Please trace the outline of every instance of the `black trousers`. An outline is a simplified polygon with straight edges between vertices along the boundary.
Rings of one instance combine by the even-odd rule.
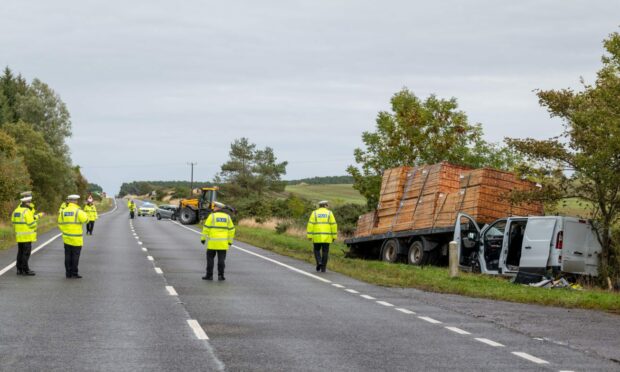
[[[81,250],[82,246],[75,246],[67,244],[64,244],[65,257],[65,261],[66,277],[72,277],[78,275],[78,267]]]
[[[225,250],[211,250],[207,249],[206,254],[207,261],[206,274],[209,277],[213,275],[214,259],[217,254],[218,260],[218,275],[224,275],[225,263],[227,251]]]
[[[130,211],[130,218],[133,219],[134,217],[134,211]]]
[[[315,258],[317,265],[321,265],[323,269],[324,268],[326,267],[328,261],[329,251],[329,243],[314,243],[314,252]]]
[[[25,271],[30,271],[28,263],[31,254],[32,242],[23,242],[18,244],[18,249],[16,263],[16,267],[18,272]]]
[[[87,234],[93,235],[92,234],[93,230],[95,222],[96,221],[89,221],[86,225],[87,230]]]

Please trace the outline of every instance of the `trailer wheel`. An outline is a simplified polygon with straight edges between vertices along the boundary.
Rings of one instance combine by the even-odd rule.
[[[390,239],[384,243],[382,250],[381,255],[383,261],[393,263],[397,261],[399,244],[398,240],[394,239]]]
[[[414,265],[421,265],[425,264],[425,260],[426,260],[429,253],[424,251],[424,247],[422,241],[416,240],[410,245],[408,255],[407,254],[408,259],[408,263]]]

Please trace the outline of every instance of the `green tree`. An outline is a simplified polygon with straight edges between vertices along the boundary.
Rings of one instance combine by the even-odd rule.
[[[15,141],[9,134],[4,131],[0,130],[0,212],[2,217],[7,216],[16,204],[16,199],[20,191],[23,191],[31,188],[31,182],[27,168],[22,157],[18,155],[17,145]]]
[[[591,214],[597,223],[597,233],[603,249],[600,259],[600,273],[603,279],[620,277],[620,243],[612,238],[612,228],[620,221],[620,36],[617,32],[612,34],[603,42],[608,54],[602,57],[603,65],[593,85],[584,83],[581,92],[568,89],[541,91],[537,93],[541,105],[547,109],[552,117],[561,118],[564,130],[559,136],[547,140],[525,139],[506,139],[508,145],[525,156],[529,163],[521,167],[522,172],[538,179],[542,185],[541,191],[536,193],[525,193],[519,196],[525,199],[536,199],[553,202],[575,197],[587,202],[591,209]]]
[[[378,201],[382,173],[385,169],[406,165],[431,164],[446,161],[459,165],[478,167],[486,166],[503,169],[508,169],[515,164],[516,158],[506,149],[484,141],[481,124],[470,124],[465,113],[459,110],[456,98],[445,100],[432,95],[423,101],[408,89],[404,88],[391,97],[392,112],[380,111],[376,119],[376,131],[361,134],[366,149],[357,148],[354,152],[355,160],[361,167],[349,166],[346,171],[354,178],[354,186],[367,200],[369,207],[374,208]]]
[[[24,78],[20,75],[15,76],[9,67],[5,67],[3,74],[0,78],[0,126],[5,123],[17,121],[19,117],[17,111],[17,103],[19,96],[25,94],[27,88],[27,84]]]

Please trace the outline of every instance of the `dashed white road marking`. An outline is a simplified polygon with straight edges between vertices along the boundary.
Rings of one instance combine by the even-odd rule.
[[[259,254],[237,246],[233,245],[231,246],[241,251],[255,256],[278,265],[286,268],[290,270],[298,273],[312,278],[326,283],[331,283],[331,281],[327,279],[321,277],[296,268],[265,256]],[[174,223],[181,227],[200,235],[201,233],[193,229],[187,227],[176,222]]]
[[[142,251],[146,252],[147,250],[147,248],[146,247],[142,247]]]
[[[502,344],[486,338],[476,338],[474,339],[482,343],[486,344],[490,346],[497,347],[504,347],[504,345]]]
[[[144,244],[142,242],[138,241],[138,244],[140,245]]]
[[[154,258],[153,257],[149,255],[148,257],[147,255],[147,259],[150,261],[154,261]]]
[[[429,317],[422,316],[418,316],[418,318],[426,321],[433,324],[441,324],[442,322]]]
[[[57,234],[45,242],[40,245],[36,248],[32,250],[31,254],[33,254],[37,252],[49,244],[62,235],[63,234]],[[1,270],[0,271],[0,276],[4,274],[16,265],[16,261],[15,261],[10,264]]]
[[[339,284],[333,283],[332,282],[332,286],[339,288],[344,288],[344,286]]]
[[[187,322],[194,332],[194,333],[199,340],[209,340],[209,338],[203,329],[197,321],[193,319],[188,319]]]
[[[377,299],[373,297],[368,295],[362,294],[363,295],[359,295],[363,298],[370,300],[374,300]]]
[[[396,308],[396,310],[406,314],[416,314],[416,313],[410,310],[403,308]]]
[[[390,303],[383,301],[376,301],[376,303],[377,303],[384,306],[389,307],[393,307],[394,305]]]
[[[535,363],[538,364],[548,364],[550,363],[542,359],[536,357],[524,352],[512,352],[512,354],[513,354],[520,357]]]
[[[444,327],[447,329],[453,332],[463,335],[470,335],[471,333],[456,327]]]
[[[173,286],[166,286],[166,290],[168,291],[169,295],[174,296],[178,296],[178,294],[174,288]]]
[[[161,274],[163,274],[163,271],[160,269],[162,268],[156,267],[154,269],[156,273]]]
[[[351,289],[346,289],[344,290],[350,293],[356,294],[360,293],[359,292],[355,290]]]

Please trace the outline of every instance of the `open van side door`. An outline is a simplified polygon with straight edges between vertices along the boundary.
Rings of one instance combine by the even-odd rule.
[[[527,223],[523,239],[523,243],[519,267],[519,271],[534,273],[542,273],[546,270],[547,264],[549,260],[551,247],[557,219],[556,217],[529,217]]]
[[[465,213],[458,213],[455,225],[454,237],[453,240],[457,243],[457,247],[459,267],[463,270],[468,271],[479,272],[481,271],[480,256],[480,228],[472,217]]]

